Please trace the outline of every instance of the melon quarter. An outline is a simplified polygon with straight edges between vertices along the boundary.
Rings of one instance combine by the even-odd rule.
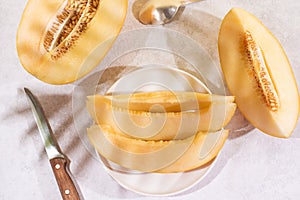
[[[243,114],[255,127],[268,134],[277,137],[286,138],[290,136],[294,129],[297,123],[299,115],[299,95],[296,81],[288,59],[282,47],[277,39],[272,34],[256,17],[242,9],[237,8],[233,8],[224,18],[220,29],[218,42],[220,61],[226,82],[230,91],[236,98],[236,102],[238,107]]]

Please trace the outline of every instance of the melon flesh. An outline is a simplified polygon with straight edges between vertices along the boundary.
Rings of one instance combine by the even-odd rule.
[[[229,130],[224,130],[224,129],[219,131],[205,134],[198,133],[195,137],[191,145],[188,149],[180,158],[170,165],[164,168],[156,171],[160,173],[181,172],[191,170],[205,165],[206,164],[216,157],[222,148],[229,134]]]
[[[107,159],[120,165],[127,168],[147,172],[156,171],[169,165],[182,156],[192,143],[194,138],[193,136],[184,140],[180,140],[176,141],[175,140],[165,141],[147,141],[136,139],[126,137],[121,135],[114,132],[112,128],[107,125],[101,126],[96,125],[91,127],[87,130],[88,137],[91,143],[101,155]]]
[[[50,49],[46,49],[44,45],[46,41],[50,39],[46,37],[49,29],[54,23],[64,27],[64,23],[60,23],[57,17],[66,5],[75,0],[29,0],[23,13],[21,21],[18,28],[16,42],[19,59],[23,67],[31,74],[42,81],[52,84],[67,84],[81,78],[97,66],[104,57],[112,45],[119,33],[123,25],[127,10],[127,0],[100,0],[87,0],[87,8],[92,7],[89,5],[99,2],[95,13],[92,19],[88,24],[85,31],[80,31],[82,32],[77,39],[74,31],[76,27],[78,28],[87,22],[86,17],[79,18],[83,24],[78,23],[69,35],[58,45]],[[58,59],[54,59],[53,55],[61,55]],[[65,53],[56,53],[64,51],[66,46],[68,49]],[[54,28],[57,31],[62,29]],[[53,38],[58,38],[59,34]],[[78,4],[82,1],[76,1]],[[77,13],[71,11],[68,13]],[[70,41],[75,43],[69,46],[72,43]]]
[[[101,96],[103,95],[88,96],[89,100],[94,99],[95,103],[96,102],[104,101],[111,104],[115,107],[131,110],[139,111],[156,112],[179,112],[192,110],[196,110],[209,107],[213,103],[234,103],[234,96],[226,96],[211,94],[207,94],[195,92],[182,92],[160,91],[155,92],[146,92],[129,94],[109,95]]]
[[[290,136],[296,126],[299,114],[299,95],[297,86],[293,72],[287,57],[282,47],[279,42],[265,26],[253,15],[239,8],[234,8],[224,18],[220,29],[218,43],[221,66],[229,89],[231,94],[235,96],[237,105],[240,110],[247,119],[257,128],[267,134],[277,137],[286,138]],[[255,46],[253,49],[258,49],[261,53],[258,60],[257,56],[253,58],[247,54],[247,48],[252,48],[251,44]],[[259,70],[265,68],[266,78],[260,78],[261,73],[257,76],[253,73],[252,66],[256,66],[255,70]],[[245,42],[245,34],[251,35],[251,42]],[[273,91],[271,97],[276,96],[273,104],[270,100],[270,88]],[[265,96],[262,92],[262,88],[265,89]],[[265,66],[260,69],[258,66]],[[266,83],[267,82],[271,86],[269,87]],[[272,107],[270,105],[277,105]]]
[[[222,147],[228,135],[228,130],[222,130],[215,133],[209,133],[205,134],[200,132],[196,135],[183,140],[155,141],[147,141],[125,137],[114,132],[112,128],[108,126],[103,126],[101,127],[96,125],[88,129],[88,137],[90,141],[100,154],[107,159],[127,168],[147,172],[151,172],[155,171],[161,173],[167,173],[187,171],[196,168],[205,164],[212,160],[215,157]]]
[[[96,96],[92,96],[88,98],[87,105],[87,109],[95,122],[100,125],[108,125],[112,127],[115,132],[124,136],[136,138],[140,138],[144,140],[161,140],[184,139],[194,135],[199,131],[206,132],[214,132],[219,130],[223,127],[228,124],[235,112],[236,108],[236,104],[227,102],[222,100],[223,101],[210,102],[210,105],[199,110],[195,110],[190,112],[148,112],[144,111],[130,110],[113,106],[113,102],[104,97]]]

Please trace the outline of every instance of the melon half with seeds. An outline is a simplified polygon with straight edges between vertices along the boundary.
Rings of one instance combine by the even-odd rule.
[[[110,48],[119,33],[124,22],[127,10],[127,0],[49,0],[29,0],[24,11],[18,30],[16,43],[19,59],[24,68],[30,73],[42,81],[52,84],[66,84],[74,81],[82,77],[92,70],[103,58]]]
[[[219,34],[218,46],[221,65],[229,90],[236,98],[236,102],[238,107],[244,115],[255,127],[268,134],[273,136],[285,138],[289,137],[293,131],[297,123],[299,115],[299,95],[296,81],[291,67],[287,57],[282,47],[279,42],[265,26],[253,15],[239,8],[234,8],[227,14],[223,20]]]

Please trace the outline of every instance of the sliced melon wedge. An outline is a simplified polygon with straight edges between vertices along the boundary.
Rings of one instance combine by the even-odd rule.
[[[129,138],[125,137],[114,132],[112,128],[108,126],[93,126],[88,129],[88,137],[90,141],[100,154],[107,159],[127,168],[147,172],[152,172],[154,171],[162,173],[167,173],[191,170],[207,163],[215,157],[222,147],[228,135],[228,130],[222,130],[216,133],[211,133],[207,134],[203,133],[198,133],[195,137],[193,136],[183,140],[157,141],[147,141]]]
[[[236,103],[229,103],[221,102],[211,103],[211,105],[202,109],[189,112],[167,112],[163,113],[159,112],[157,113],[131,110],[115,107],[105,98],[99,98],[89,97],[87,103],[87,108],[94,121],[98,124],[103,125],[110,125],[116,133],[129,137],[138,138],[145,140],[161,140],[184,139],[194,135],[199,131],[208,132],[212,132],[220,130],[223,127],[228,124],[234,114],[236,107]]]
[[[131,110],[139,111],[156,112],[179,112],[192,110],[196,110],[208,107],[213,103],[234,103],[234,96],[225,96],[212,94],[208,94],[193,92],[182,92],[160,91],[156,92],[145,92],[129,94],[111,95],[102,95],[88,96],[89,100],[94,99],[95,102],[100,102],[104,101],[111,104],[115,107]]]
[[[82,77],[92,70],[101,61],[108,51],[121,30],[127,11],[127,0],[53,0],[49,1],[45,0],[29,0],[24,11],[18,30],[16,42],[19,59],[23,67],[32,75],[45,82],[53,84],[64,84],[72,82]]]
[[[263,24],[253,15],[239,8],[234,8],[224,17],[220,30],[218,43],[221,66],[230,92],[236,97],[236,103],[243,114],[255,127],[268,134],[277,137],[286,138],[290,136],[296,126],[299,115],[299,93],[293,72],[287,57],[282,47],[279,42]]]
[[[115,133],[112,128],[106,125],[101,127],[96,125],[97,126],[93,126],[87,130],[88,136],[91,143],[101,155],[107,159],[127,168],[147,172],[156,171],[169,165],[175,161],[181,156],[182,156],[192,143],[194,138],[193,136],[184,140],[172,141],[146,141],[125,137],[121,135]]]
[[[222,148],[229,134],[229,130],[224,130],[224,129],[217,132],[204,134],[198,133],[195,137],[192,144],[189,148],[180,158],[170,165],[164,168],[157,171],[157,172],[162,173],[179,172],[188,171],[202,166],[206,164],[216,157]]]

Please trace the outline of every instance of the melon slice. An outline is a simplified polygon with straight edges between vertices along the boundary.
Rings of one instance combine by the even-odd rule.
[[[234,103],[234,96],[225,96],[212,94],[208,94],[193,92],[182,92],[160,91],[156,92],[145,92],[129,94],[110,95],[102,96],[103,95],[88,96],[89,100],[94,99],[95,102],[99,102],[104,101],[111,104],[115,107],[132,110],[138,111],[157,112],[179,112],[192,110],[196,110],[208,107],[213,103],[219,102],[220,103]]]
[[[127,0],[64,0],[29,0],[24,11],[18,30],[16,42],[18,54],[21,63],[26,70],[34,76],[43,81],[52,84],[64,84],[72,82],[82,77],[92,70],[101,61],[108,51],[119,33],[123,24],[127,10]]]
[[[99,98],[89,97],[87,103],[87,108],[94,121],[98,124],[103,125],[110,125],[116,133],[129,137],[138,138],[145,140],[161,140],[184,139],[194,135],[199,131],[208,132],[212,132],[217,131],[229,123],[236,109],[236,104],[234,103],[219,102],[211,103],[210,107],[205,107],[199,110],[195,110],[190,112],[164,112],[166,113],[158,112],[157,113],[142,111],[130,110],[113,106],[111,101],[109,101],[105,98]]]
[[[112,128],[108,126],[103,126],[101,127],[96,125],[87,130],[89,140],[101,155],[107,159],[127,168],[147,172],[151,172],[156,171],[162,173],[166,173],[184,171],[190,170],[205,164],[214,158],[220,150],[228,135],[228,131],[222,130],[216,133],[211,133],[207,134],[201,133],[183,140],[155,141],[147,141],[125,137],[114,132]],[[211,143],[212,139],[216,141],[216,143]],[[206,141],[211,141],[207,143]]]
[[[164,168],[156,171],[160,173],[181,172],[191,170],[202,166],[206,164],[216,157],[222,148],[229,134],[229,130],[222,129],[221,131],[204,134],[198,133],[195,137],[190,147],[180,158],[170,165]]]
[[[218,42],[220,61],[227,85],[230,91],[236,98],[237,105],[243,114],[255,127],[268,134],[277,137],[286,138],[290,136],[296,126],[299,114],[299,95],[297,86],[293,72],[287,57],[282,47],[279,42],[263,24],[253,15],[239,8],[234,8],[224,18],[220,29]]]
[[[101,155],[107,159],[120,165],[127,168],[147,172],[156,171],[169,165],[182,156],[192,143],[194,137],[193,136],[184,140],[172,141],[174,140],[166,141],[147,141],[125,137],[114,132],[110,126],[105,125],[101,126],[93,126],[87,130],[88,137],[91,143]]]

